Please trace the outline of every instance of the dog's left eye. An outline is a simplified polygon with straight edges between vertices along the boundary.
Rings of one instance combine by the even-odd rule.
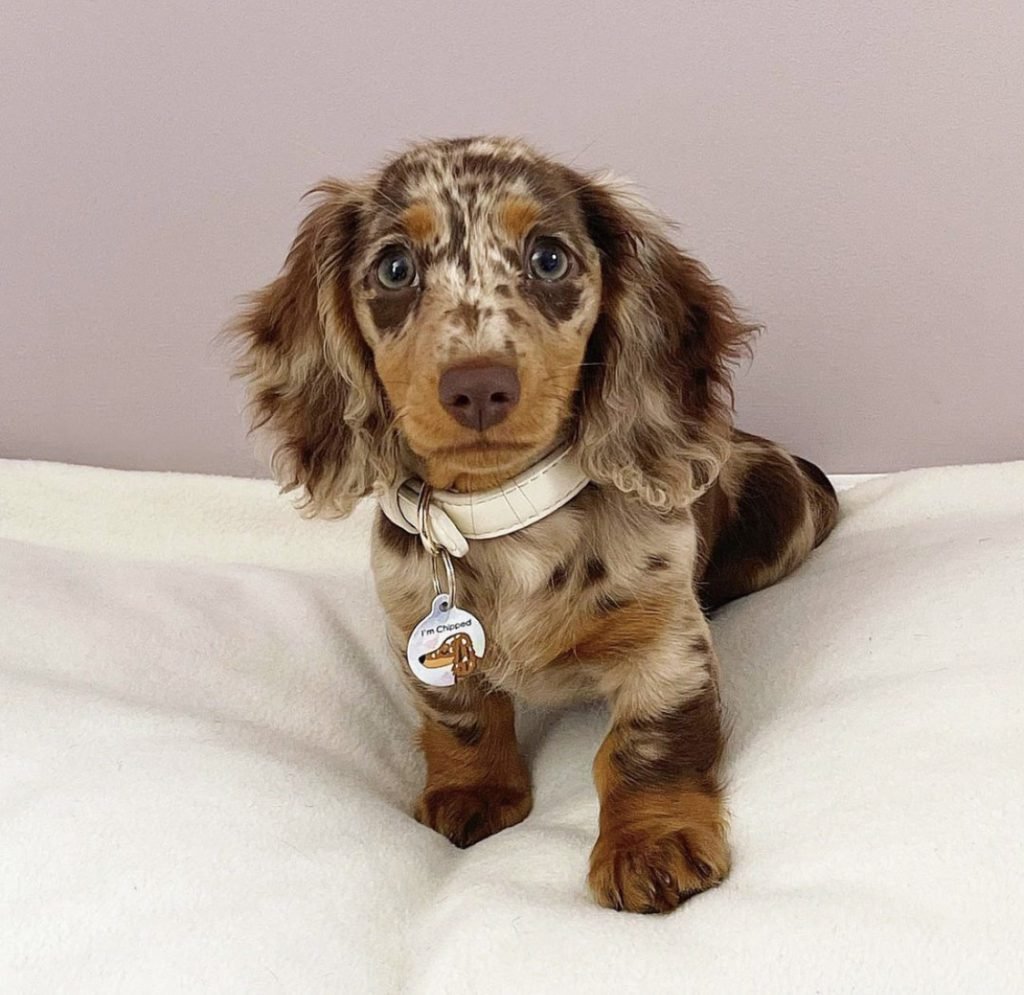
[[[415,264],[410,253],[402,248],[396,248],[386,252],[379,262],[376,273],[378,281],[385,289],[394,290],[402,289],[414,285],[417,276]]]
[[[570,260],[567,251],[556,241],[552,239],[538,239],[531,248],[529,258],[530,272],[532,276],[547,281],[556,281],[565,277],[569,270]]]

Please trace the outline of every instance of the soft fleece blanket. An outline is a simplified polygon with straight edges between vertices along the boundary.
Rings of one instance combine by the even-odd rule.
[[[843,519],[830,541],[784,583],[726,608],[713,620],[732,732],[727,762],[736,864],[728,882],[665,918],[622,915],[592,906],[585,890],[586,863],[598,819],[589,766],[606,728],[600,709],[522,715],[522,738],[535,773],[536,809],[525,823],[462,853],[408,816],[423,774],[413,743],[414,719],[384,645],[368,564],[369,506],[347,522],[306,522],[265,482],[0,461],[0,992],[544,993],[549,992],[1021,992],[1024,976],[1024,463],[914,471],[861,482],[843,494]]]

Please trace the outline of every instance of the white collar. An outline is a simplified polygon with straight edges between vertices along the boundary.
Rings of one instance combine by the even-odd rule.
[[[548,516],[571,500],[590,482],[566,445],[499,486],[485,491],[470,493],[437,490],[430,492],[429,527],[433,540],[455,557],[462,557],[468,550],[468,540],[500,537],[520,530]],[[419,525],[418,505],[423,482],[413,477],[395,483],[379,496],[380,508],[392,522],[411,534],[419,534],[426,548],[430,549],[429,539],[422,535]]]

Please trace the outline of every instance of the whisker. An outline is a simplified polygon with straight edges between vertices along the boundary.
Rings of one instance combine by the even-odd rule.
[[[588,180],[556,197],[547,203],[556,204],[565,199],[576,194],[590,186],[593,181]]]
[[[395,208],[396,212],[404,212],[405,208],[386,193],[379,187],[379,186],[374,191],[375,195],[383,198],[391,204]],[[401,216],[397,213],[392,215],[396,220]]]
[[[566,163],[567,166],[572,166],[596,144],[599,139],[596,137],[589,142],[578,152],[569,159]]]

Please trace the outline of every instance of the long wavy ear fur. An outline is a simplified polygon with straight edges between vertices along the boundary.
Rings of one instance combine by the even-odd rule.
[[[398,439],[386,400],[375,373],[369,348],[358,331],[350,294],[350,262],[364,200],[360,189],[331,179],[313,188],[318,202],[300,226],[279,278],[252,296],[247,308],[228,330],[242,346],[238,372],[248,383],[254,429],[267,428],[275,440],[272,468],[284,491],[304,490],[301,506],[310,514],[344,515],[381,480],[391,480],[398,471]]]
[[[583,374],[575,442],[583,467],[593,480],[635,495],[647,505],[667,511],[688,505],[713,483],[730,449],[732,413],[731,367],[748,349],[749,339],[758,327],[739,320],[727,292],[713,281],[704,267],[674,246],[667,236],[663,221],[619,185],[609,180],[581,179],[579,197],[589,231],[602,259],[603,298],[601,312],[590,339]]]

